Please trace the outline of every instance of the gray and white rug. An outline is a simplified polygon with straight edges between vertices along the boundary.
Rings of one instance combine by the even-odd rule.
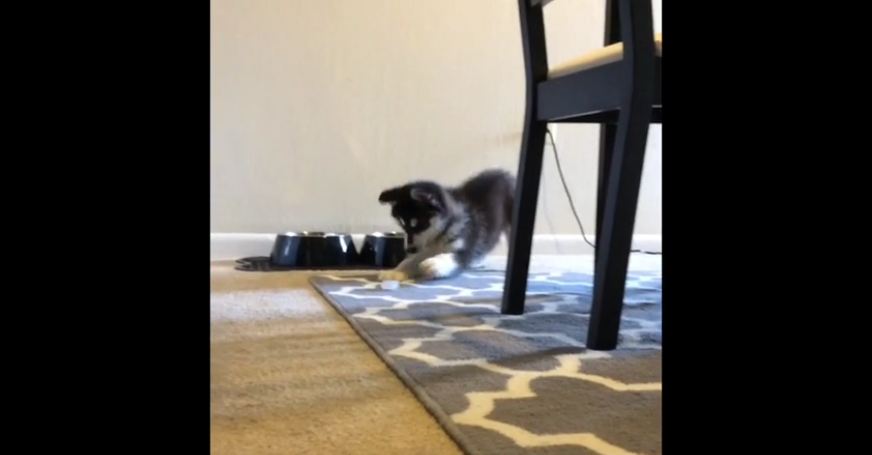
[[[453,279],[424,283],[405,283],[397,290],[382,290],[372,273],[349,276],[320,275],[312,278],[313,285],[331,303],[408,386],[466,452],[476,454],[598,454],[661,453],[661,274],[656,271],[630,273],[621,325],[619,349],[608,352],[587,351],[584,347],[592,292],[592,275],[554,272],[530,274],[525,315],[501,316],[499,309],[504,277],[502,273],[474,271]]]

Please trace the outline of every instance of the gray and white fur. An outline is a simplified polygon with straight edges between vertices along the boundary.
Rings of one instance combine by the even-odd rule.
[[[381,203],[391,205],[391,213],[406,233],[407,239],[407,257],[395,269],[380,273],[380,280],[433,279],[450,277],[478,262],[496,246],[502,234],[508,234],[511,226],[515,184],[515,178],[503,170],[487,170],[471,178],[456,188],[447,188],[430,181],[417,181],[383,191],[379,197]]]

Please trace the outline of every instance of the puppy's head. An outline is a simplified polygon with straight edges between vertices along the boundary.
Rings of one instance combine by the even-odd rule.
[[[435,183],[423,181],[410,183],[406,185],[385,190],[379,196],[380,203],[391,205],[391,214],[406,233],[409,249],[413,252],[423,247],[436,236],[444,226],[444,219],[447,211],[446,196],[441,186]]]

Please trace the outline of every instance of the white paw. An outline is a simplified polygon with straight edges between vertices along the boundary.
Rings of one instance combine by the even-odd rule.
[[[421,274],[424,278],[443,278],[452,275],[457,269],[457,265],[452,254],[445,253],[427,259],[421,262],[419,266]]]
[[[381,281],[391,280],[396,281],[404,281],[408,279],[407,274],[401,271],[395,270],[388,270],[379,272],[378,279]]]

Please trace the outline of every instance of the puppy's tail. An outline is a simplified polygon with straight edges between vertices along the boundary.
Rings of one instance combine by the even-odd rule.
[[[512,225],[514,205],[516,194],[515,192],[516,188],[516,181],[515,177],[508,173],[505,173],[504,176],[506,188],[504,192],[505,195],[504,202],[505,223],[503,229],[506,235],[509,236]]]

